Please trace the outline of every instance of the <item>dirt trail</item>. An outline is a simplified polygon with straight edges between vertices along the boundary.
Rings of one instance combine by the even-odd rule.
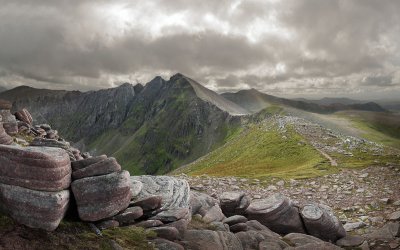
[[[337,162],[330,156],[328,154],[317,148],[314,148],[319,152],[326,158],[330,161],[331,166],[336,167],[338,166]]]

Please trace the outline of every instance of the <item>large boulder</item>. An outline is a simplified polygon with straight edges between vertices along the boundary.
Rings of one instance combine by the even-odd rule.
[[[7,134],[12,135],[14,135],[18,133],[18,124],[16,119],[15,116],[10,113],[10,110],[0,110],[0,115],[2,118],[3,126]]]
[[[79,217],[84,221],[96,221],[113,216],[126,209],[129,205],[131,198],[129,172],[125,171],[122,171],[104,175],[84,178],[74,181],[71,186],[78,208]]]
[[[190,193],[190,205],[192,213],[192,215],[197,214],[204,216],[210,209],[216,205],[219,205],[219,201],[208,195],[197,191],[191,190]]]
[[[71,163],[73,171],[76,171],[87,167],[91,165],[102,161],[108,158],[107,157],[106,155],[101,155],[99,156],[92,157],[84,159],[83,159],[76,161],[75,161]]]
[[[333,213],[332,209],[326,205],[320,204],[306,204],[302,209],[300,213],[304,223],[306,229],[309,234],[326,241],[335,242],[339,239],[346,236],[346,232],[341,223]]]
[[[268,249],[279,249],[277,250],[283,249],[290,246],[288,244],[281,240],[281,237],[267,230],[263,231],[262,231],[248,230],[250,231],[236,233],[236,235],[240,241],[244,250],[260,249],[259,248],[260,243],[265,242],[269,242],[270,244],[270,248],[265,248]],[[271,247],[273,246],[274,248]]]
[[[305,250],[315,249],[322,250],[339,250],[343,248],[341,248],[332,244],[328,242],[325,242],[320,239],[313,236],[299,233],[292,233],[285,235],[283,238],[284,241],[290,244],[294,248],[288,248],[286,249]]]
[[[241,192],[223,192],[219,198],[220,202],[220,206],[222,210],[223,213],[227,216],[239,215],[244,214],[245,210],[246,210],[250,203],[250,199],[245,193]]]
[[[166,176],[150,176],[146,175],[144,176],[131,176],[130,178],[131,182],[141,182],[143,185],[139,194],[134,198],[134,202],[138,201],[154,196],[161,196],[162,198],[161,209],[165,210],[169,209],[178,208],[189,208],[190,202],[190,197],[189,193],[190,189],[189,185],[187,181],[182,179],[178,179],[174,177]]]
[[[291,232],[303,233],[305,232],[303,224],[299,214],[299,210],[289,199],[284,196],[280,194],[275,194],[265,199],[261,199],[254,202],[250,204],[246,211],[247,216],[249,220],[256,220],[267,227],[275,232],[282,234],[293,233]]]
[[[11,185],[19,186],[35,190],[48,191],[60,191],[69,187],[71,182],[71,170],[70,161],[68,155],[64,150],[56,148],[40,147],[27,147],[0,145],[0,183]]]
[[[185,249],[198,250],[222,249],[237,250],[242,250],[243,248],[240,241],[233,233],[221,231],[201,230],[187,230],[184,236],[184,244]]]
[[[17,222],[33,228],[38,228],[50,231],[52,231],[56,229],[67,211],[70,197],[70,192],[66,190],[55,192],[37,191],[17,186],[8,185],[4,184],[0,184],[0,209],[4,211]]]

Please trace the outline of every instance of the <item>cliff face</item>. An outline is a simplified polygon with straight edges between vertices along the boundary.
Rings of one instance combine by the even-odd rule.
[[[76,143],[81,149],[91,151],[97,154],[103,153],[117,157],[123,167],[135,173],[145,173],[150,174],[167,172],[180,164],[189,162],[207,153],[214,148],[222,144],[226,136],[236,128],[240,119],[217,107],[223,104],[226,109],[237,114],[245,111],[233,103],[229,106],[230,102],[207,88],[199,97],[198,90],[193,87],[200,84],[178,73],[167,81],[158,76],[144,86],[138,85],[124,84],[116,88],[88,92],[70,91],[41,90],[28,87],[20,87],[0,94],[0,98],[7,99],[13,102],[14,111],[27,108],[36,119],[35,123],[48,123],[57,128],[67,139]]]

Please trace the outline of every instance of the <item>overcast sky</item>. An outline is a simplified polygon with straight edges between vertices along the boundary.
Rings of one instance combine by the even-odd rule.
[[[146,83],[156,75],[160,75],[167,79],[176,72],[182,73],[219,92],[250,88],[281,96],[294,97],[348,96],[362,99],[371,98],[400,98],[400,0],[211,0],[194,1],[182,0],[111,1],[93,0],[0,0],[0,84],[9,88],[22,84],[42,88],[87,90],[116,86],[123,82]]]

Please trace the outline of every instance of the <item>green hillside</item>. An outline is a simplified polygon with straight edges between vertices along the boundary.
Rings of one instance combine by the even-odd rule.
[[[312,146],[305,143],[304,138],[289,127],[286,131],[280,131],[275,125],[269,128],[263,125],[251,125],[239,134],[235,136],[225,145],[186,167],[177,171],[187,173],[191,175],[200,175],[205,174],[213,176],[233,176],[253,178],[278,177],[287,178],[303,178],[312,176],[316,176],[330,172],[334,172],[338,169],[330,166],[325,158],[316,150]]]

